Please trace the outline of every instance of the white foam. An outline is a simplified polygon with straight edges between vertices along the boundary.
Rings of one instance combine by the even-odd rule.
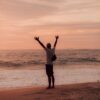
[[[47,81],[47,77],[44,69],[36,70],[30,70],[26,69],[28,70],[22,69],[24,70],[17,69],[15,70],[11,69],[13,70],[8,70],[4,69],[6,70],[0,70],[0,88],[11,88],[9,87],[15,88],[19,87],[34,86],[46,86],[48,84]],[[56,67],[55,69],[54,69],[56,81],[56,85],[68,84],[73,83],[91,82],[93,82],[99,80],[100,80],[100,68],[94,68],[88,67],[90,68],[83,67],[79,68],[78,66],[76,67],[77,66],[70,68],[63,67],[63,68]]]

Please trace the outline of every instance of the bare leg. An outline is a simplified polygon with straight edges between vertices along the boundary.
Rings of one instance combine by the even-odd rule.
[[[52,77],[48,76],[48,88],[51,88],[51,78]]]
[[[52,77],[52,88],[56,87],[55,86],[55,80],[54,75],[50,76]]]

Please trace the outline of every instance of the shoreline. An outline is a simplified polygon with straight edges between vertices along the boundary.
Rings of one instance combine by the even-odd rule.
[[[81,83],[75,84],[61,85],[57,85],[55,89],[48,89],[50,90],[45,89],[45,87],[44,86],[40,87],[28,87],[22,88],[12,89],[4,90],[0,91],[0,100],[99,100],[100,98],[100,82],[90,82],[88,83]]]
[[[4,69],[6,70],[0,70],[0,90],[2,90],[8,88],[8,89],[12,88],[31,87],[35,86],[37,87],[46,86],[47,84],[47,77],[44,69],[38,70],[29,70],[31,69],[25,70],[27,69],[19,70],[20,69],[12,70],[14,69],[10,70]],[[100,73],[99,75],[100,71],[100,67],[96,68],[95,67],[91,68],[87,68],[87,66],[85,67],[84,65],[84,68],[79,66],[73,67],[68,68],[66,65],[67,68],[64,68],[63,66],[60,68],[54,68],[54,73],[56,81],[55,82],[56,85],[62,85],[82,83],[92,82],[96,82],[100,81]]]

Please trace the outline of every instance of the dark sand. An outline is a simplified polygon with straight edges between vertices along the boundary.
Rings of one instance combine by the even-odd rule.
[[[48,90],[44,88],[46,87],[39,87],[38,88],[34,87],[36,88],[32,87],[26,88],[14,89],[4,90],[0,91],[0,100],[100,100],[100,83],[98,82],[94,83],[88,83],[74,84],[68,85],[56,86],[56,88],[54,89],[50,89]]]

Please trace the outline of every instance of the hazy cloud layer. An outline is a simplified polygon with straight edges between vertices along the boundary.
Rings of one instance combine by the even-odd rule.
[[[66,0],[33,0],[35,1],[31,0],[0,0],[0,15],[4,17],[3,19],[5,20],[6,19],[13,21],[13,22],[20,21],[28,22],[28,20],[30,24],[34,24],[34,20],[38,21],[37,22],[37,24],[39,20],[40,24],[44,24],[46,23],[44,22],[49,22],[45,24],[47,24],[50,22],[55,23],[57,22],[62,23],[71,21],[74,22],[74,20],[79,21],[88,21],[86,20],[93,21],[99,21],[100,23],[100,13],[99,15],[100,7],[100,1],[98,0]],[[75,18],[75,19],[72,18],[76,17]],[[29,21],[31,20],[32,22]],[[24,22],[20,22],[22,23]]]
[[[100,42],[99,40],[100,36],[100,0],[0,0],[0,39],[2,40],[2,44],[0,44],[1,45],[3,45],[10,42],[15,41],[16,44],[19,41],[30,41],[30,38],[27,38],[27,36],[38,35],[43,36],[47,36],[45,35],[50,34],[51,36],[57,33],[60,35],[64,35],[63,36],[64,39],[65,35],[68,36],[71,34],[77,34],[72,36],[72,37],[75,36],[75,37],[79,36],[81,38],[76,38],[75,40],[79,39],[80,42],[83,39],[79,34],[86,36],[89,39],[92,41],[96,40],[96,44],[99,44]],[[97,39],[93,39],[94,35],[95,33]],[[90,34],[92,38],[90,39]],[[71,41],[70,41],[70,42],[74,43]],[[24,38],[23,36],[24,33]]]

